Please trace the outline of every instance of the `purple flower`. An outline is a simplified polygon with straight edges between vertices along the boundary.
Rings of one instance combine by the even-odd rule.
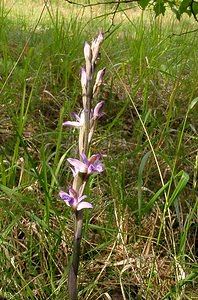
[[[100,161],[100,156],[99,154],[93,155],[88,159],[84,152],[84,150],[81,155],[81,158],[82,156],[84,162],[81,162],[80,160],[69,158],[67,160],[73,167],[74,165],[74,169],[70,168],[72,171],[74,176],[79,172],[84,173],[88,175],[90,175],[94,173],[97,174],[101,173],[104,169],[104,164],[101,164]]]
[[[84,126],[84,111],[82,111],[80,116],[79,116],[74,112],[72,112],[72,116],[77,120],[75,121],[67,121],[63,123],[63,126],[68,126],[73,127],[79,129]],[[102,109],[104,105],[104,101],[101,101],[96,105],[94,109],[91,109],[90,116],[90,128],[92,124],[92,121],[101,117],[104,113],[103,114]]]
[[[63,123],[63,126],[70,126],[78,129],[82,127],[84,123],[84,112],[83,110],[80,116],[80,117],[74,112],[72,112],[72,116],[78,121],[67,121]]]
[[[83,200],[88,197],[85,195],[79,197],[78,193],[71,187],[69,187],[69,194],[63,191],[60,191],[59,193],[60,197],[67,205],[68,206],[72,207],[73,209],[78,211],[85,208],[90,208],[94,207],[90,203],[82,201]]]

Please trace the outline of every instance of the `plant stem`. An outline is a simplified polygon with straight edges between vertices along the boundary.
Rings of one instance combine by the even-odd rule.
[[[80,246],[82,237],[82,233],[83,217],[82,210],[80,211],[76,211],[75,214],[75,230],[73,246],[73,252],[72,261],[70,267],[69,275],[68,278],[69,296],[69,300],[77,300],[77,296],[78,292],[77,289],[77,277],[79,265],[80,250]]]

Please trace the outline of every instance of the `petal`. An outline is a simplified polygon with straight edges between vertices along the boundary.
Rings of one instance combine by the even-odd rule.
[[[62,200],[68,200],[69,197],[70,199],[70,195],[67,193],[63,191],[61,191],[60,190],[59,195]]]
[[[96,155],[92,155],[89,160],[89,165],[94,164],[94,165],[98,163],[100,159],[100,154],[94,154]]]
[[[67,121],[63,123],[63,126],[70,126],[75,128],[79,128],[83,126],[82,125],[80,122],[72,121]]]
[[[90,165],[89,164],[89,160],[88,160],[86,155],[83,149],[81,155],[81,156],[83,159],[86,166]]]
[[[105,165],[103,164],[98,164],[96,167],[97,171],[100,173],[105,169]]]
[[[78,171],[82,173],[87,173],[87,168],[86,164],[85,164],[82,162],[76,159],[68,158],[67,161],[72,165],[75,167],[75,172]]]
[[[75,191],[77,190],[75,190],[71,187],[69,187],[69,192],[70,196],[76,200],[77,198],[78,200],[78,193]]]
[[[75,177],[77,173],[76,170],[75,170],[69,166],[65,167],[68,168],[72,171],[73,177]]]
[[[82,196],[81,195],[78,199],[78,203],[85,199],[86,198],[88,197],[85,195]]]
[[[81,210],[85,208],[93,208],[93,205],[91,203],[85,202],[80,202],[77,206],[77,211]]]
[[[74,118],[79,122],[81,121],[81,118],[74,112],[71,113]]]

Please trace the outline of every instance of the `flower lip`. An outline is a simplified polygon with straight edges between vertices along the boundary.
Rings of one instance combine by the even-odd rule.
[[[74,202],[74,198],[69,194],[63,191],[60,191],[59,194],[60,198],[65,201],[65,203],[69,206],[73,206]]]

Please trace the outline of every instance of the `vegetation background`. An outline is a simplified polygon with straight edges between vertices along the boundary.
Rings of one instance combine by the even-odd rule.
[[[0,199],[0,299],[26,300],[31,299],[67,299],[67,275],[73,236],[73,214],[58,197],[59,188],[66,188],[73,178],[65,167],[67,157],[75,156],[77,132],[62,128],[62,122],[71,118],[70,113],[81,105],[80,68],[84,63],[83,53],[84,41],[90,41],[101,31],[105,33],[105,40],[102,47],[100,67],[106,66],[105,84],[99,100],[105,100],[105,116],[101,119],[92,151],[101,153],[106,169],[104,173],[92,180],[88,192],[95,208],[84,213],[84,233],[79,280],[79,299],[197,299],[198,292],[197,241],[198,200],[197,191],[198,156],[197,116],[198,88],[198,44],[197,21],[183,14],[179,22],[169,9],[164,16],[155,17],[152,8],[143,11],[136,5],[122,4],[114,15],[115,4],[87,8],[68,4],[63,1],[4,0],[0,2]]]

